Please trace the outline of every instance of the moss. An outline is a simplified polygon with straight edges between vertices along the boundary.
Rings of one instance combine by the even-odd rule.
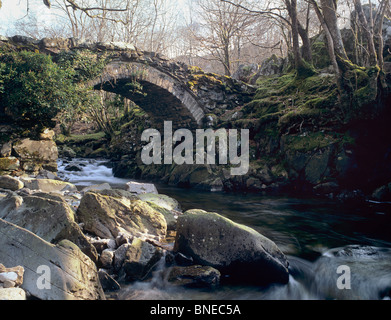
[[[69,137],[67,137],[60,135],[56,140],[63,143],[69,143],[82,144],[95,141],[99,141],[105,137],[105,133],[101,132],[96,133],[83,135],[72,135]]]
[[[5,171],[14,170],[18,168],[19,164],[18,160],[14,158],[0,158],[0,170]]]
[[[315,41],[312,46],[312,50],[314,66],[319,69],[323,69],[331,65],[331,61],[328,53],[326,45],[324,41]]]
[[[288,149],[296,151],[306,152],[327,147],[339,141],[334,136],[321,132],[316,132],[314,133],[308,133],[304,135],[295,135],[287,136],[286,141]]]
[[[297,68],[297,72],[296,74],[297,78],[301,79],[311,77],[317,73],[313,65],[309,63],[304,60],[302,60],[299,67]]]

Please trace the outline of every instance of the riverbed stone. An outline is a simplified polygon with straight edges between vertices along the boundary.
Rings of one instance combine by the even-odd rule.
[[[113,263],[114,259],[115,250],[109,249],[104,249],[99,258],[99,262],[103,269],[110,269],[113,267]]]
[[[26,293],[23,289],[19,288],[0,288],[0,301],[22,301],[26,300]]]
[[[10,172],[18,170],[20,167],[20,162],[17,158],[13,157],[3,157],[5,158],[0,158],[0,172]]]
[[[21,288],[30,293],[32,296],[42,300],[103,300],[105,297],[99,279],[97,270],[95,264],[84,254],[80,250],[75,244],[65,240],[56,245],[51,244],[27,230],[0,219],[0,260],[6,265],[19,265],[23,267],[25,271],[23,284]],[[45,284],[51,287],[43,291],[40,284]],[[42,281],[43,274],[47,276],[46,281]]]
[[[130,192],[138,195],[141,194],[149,193],[158,194],[158,192],[154,184],[143,183],[133,182],[133,181],[127,183],[129,193]]]
[[[23,139],[13,144],[13,149],[20,159],[25,160],[33,160],[50,162],[57,161],[58,157],[58,150],[55,142],[51,140],[41,140],[37,141],[29,139]]]
[[[61,196],[40,193],[22,198],[18,196],[11,196],[0,201],[0,205],[6,209],[0,211],[0,218],[17,225],[30,231],[45,240],[52,243],[57,243],[63,239],[67,239],[78,245],[84,253],[88,255],[93,261],[97,261],[98,256],[95,248],[87,239],[78,225],[75,220],[74,212]]]
[[[111,292],[120,290],[121,288],[120,284],[105,270],[104,269],[100,269],[98,273],[101,284],[104,291],[109,291]]]
[[[181,267],[179,266],[171,267],[168,272],[167,280],[170,284],[179,286],[183,286],[193,288],[213,288],[218,286],[220,282],[221,273],[217,269],[207,266],[202,266],[196,265],[194,266]]]
[[[144,279],[151,272],[153,267],[159,262],[163,255],[162,250],[140,239],[135,238],[132,242],[127,248],[122,266],[121,272],[125,274],[126,281],[139,281]]]
[[[193,258],[195,264],[213,267],[217,269],[223,274],[228,274],[233,281],[248,282],[254,284],[285,283],[289,282],[288,262],[286,257],[277,246],[274,242],[252,229],[234,222],[216,213],[211,213],[201,210],[190,210],[178,218],[177,236],[176,237],[174,251]]]
[[[0,157],[4,157],[6,158],[11,156],[12,150],[12,143],[10,142],[6,142],[8,143],[4,143],[0,149]]]
[[[105,190],[102,194],[97,192],[88,192],[82,199],[79,207],[77,211],[77,215],[79,222],[84,224],[84,230],[101,238],[110,239],[116,239],[121,233],[127,235],[128,239],[134,236],[147,238],[149,237],[156,238],[164,238],[167,231],[167,224],[163,215],[151,207],[145,202],[138,200],[134,200],[124,197],[120,197],[108,196],[111,190]]]
[[[21,189],[25,186],[24,185],[19,179],[6,175],[2,176],[0,176],[0,188],[5,189],[11,190],[12,191],[16,191]]]
[[[168,210],[173,210],[180,211],[181,209],[179,202],[175,199],[166,195],[149,193],[147,194],[143,194],[139,195],[140,200],[153,203]]]
[[[77,192],[77,187],[71,183],[58,180],[47,179],[25,178],[21,178],[21,180],[24,184],[25,187],[30,189],[33,190],[40,190],[40,191],[48,193],[53,192]]]

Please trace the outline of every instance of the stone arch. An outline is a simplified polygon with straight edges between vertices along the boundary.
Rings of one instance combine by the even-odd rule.
[[[174,76],[160,70],[147,64],[135,62],[112,61],[106,67],[104,72],[101,76],[90,83],[95,89],[100,89],[119,94],[133,101],[147,112],[153,115],[155,119],[162,121],[172,121],[176,127],[198,127],[202,126],[205,113],[196,98],[184,85],[181,81]],[[135,80],[142,85],[146,96],[136,93],[129,88],[128,84]]]

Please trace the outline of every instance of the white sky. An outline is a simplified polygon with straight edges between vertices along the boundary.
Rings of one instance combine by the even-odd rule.
[[[26,16],[27,12],[27,0],[2,0],[2,8],[0,8],[0,34],[5,35],[14,35],[13,27],[14,23]],[[52,20],[53,12],[44,5],[42,0],[30,0],[29,9],[30,14],[38,13],[36,15],[39,20],[44,20],[49,22]]]
[[[22,21],[24,17],[27,21],[26,13],[27,15],[27,0],[2,0],[2,6],[0,9],[0,35],[10,36],[15,35],[14,26],[15,22]],[[44,5],[42,0],[29,0],[29,12],[37,17],[38,21],[37,21],[40,25],[45,24],[55,23],[58,18],[58,12],[54,9],[49,9]],[[170,5],[172,2],[176,2],[176,6],[172,6],[178,10],[183,10],[184,14],[187,14],[189,10],[187,4],[193,0],[170,0]]]

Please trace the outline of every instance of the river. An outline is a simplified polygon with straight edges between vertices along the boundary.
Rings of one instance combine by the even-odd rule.
[[[257,287],[223,285],[214,290],[187,289],[170,286],[162,277],[165,266],[162,262],[155,272],[152,281],[127,285],[114,297],[121,300],[138,299],[155,299],[164,300],[177,299],[208,300],[254,300],[357,299],[371,300],[390,299],[391,291],[391,203],[377,203],[343,204],[338,201],[285,195],[271,196],[252,194],[213,193],[190,189],[182,189],[156,184],[159,193],[168,195],[178,200],[182,207],[183,211],[196,208],[218,213],[237,222],[251,227],[275,242],[288,257],[290,265],[290,281],[288,285],[276,285],[265,288]],[[76,159],[69,163],[59,160],[59,176],[79,186],[85,186],[107,182],[114,188],[123,188],[129,180],[115,178],[106,161]],[[83,169],[79,172],[67,172],[64,167],[75,164]],[[347,266],[349,273],[337,273],[341,266]],[[338,282],[342,279],[344,284],[351,285],[342,289],[338,287]]]

